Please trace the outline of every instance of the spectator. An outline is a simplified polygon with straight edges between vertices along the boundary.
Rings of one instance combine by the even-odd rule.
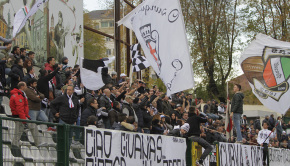
[[[128,116],[132,116],[134,117],[136,122],[138,123],[138,119],[136,113],[133,108],[132,106],[134,98],[133,97],[128,95],[127,97],[126,95],[124,102],[123,100],[122,113],[124,113]]]
[[[198,162],[196,163],[202,165],[204,160],[212,150],[213,149],[211,145],[203,139],[200,136],[201,133],[200,128],[200,123],[204,123],[207,122],[207,119],[202,118],[199,116],[198,115],[199,113],[197,109],[196,110],[193,106],[189,108],[189,117],[187,121],[190,127],[188,133],[187,133],[191,140],[195,142],[199,142],[197,143],[202,146],[205,150],[201,156]]]
[[[50,57],[47,58],[47,63],[45,65],[45,70],[53,72],[54,70],[53,66],[54,66],[56,62],[55,59],[56,58]],[[53,77],[53,81],[52,81],[55,86],[56,84],[56,79],[57,78]]]
[[[263,147],[263,165],[266,165],[266,162],[265,162],[268,155],[268,148],[269,140],[270,138],[274,138],[275,136],[273,132],[272,134],[270,130],[268,130],[268,124],[267,122],[263,122],[263,130],[259,131],[258,137],[257,140],[258,144]],[[276,128],[272,129],[275,130],[275,129]]]
[[[118,101],[114,101],[113,104],[113,109],[109,112],[110,124],[112,126],[115,124],[113,123],[118,123],[118,116],[121,112],[121,106],[119,102]]]
[[[161,123],[163,126],[165,130],[169,132],[170,131],[172,131],[174,126],[171,126],[170,123],[170,118],[167,116],[163,115],[159,116],[161,117]]]
[[[263,119],[262,124],[265,122],[269,124],[269,115],[266,115],[264,121]]]
[[[277,117],[277,122],[278,124],[276,128],[278,130],[276,131],[278,140],[279,141],[281,142],[282,140],[282,131],[283,133],[282,125],[282,121],[280,116]]]
[[[11,86],[10,88],[11,90],[17,87],[18,83],[21,81],[23,81],[24,75],[22,67],[23,69],[23,63],[22,59],[18,58],[17,58],[14,63],[16,63],[12,66],[10,74],[9,75],[11,78]]]
[[[47,70],[43,69],[40,70],[40,77],[37,83],[37,89],[46,96],[44,97],[48,99],[49,99],[49,82],[56,74],[59,70],[59,69],[58,67],[55,71],[49,74],[48,74]]]
[[[111,77],[113,82],[113,86],[119,85],[117,83],[117,72],[113,71],[111,74]]]
[[[67,57],[63,57],[61,61],[62,66],[62,70],[65,71],[68,66],[69,59]]]
[[[255,120],[254,125],[254,129],[257,130],[255,129],[261,130],[261,126],[260,119],[259,117]]]
[[[27,87],[25,82],[19,82],[17,86],[17,88],[15,88],[11,91],[10,106],[12,114],[12,117],[21,119],[28,120],[30,119],[29,112],[28,104],[28,100],[24,91],[25,91]],[[32,134],[36,146],[44,146],[47,144],[43,142],[41,142],[40,137],[38,131],[38,129],[34,123],[28,123],[15,121],[15,127],[14,136],[12,141],[12,145],[19,147],[21,144],[20,138],[25,128],[29,128]]]
[[[118,82],[119,85],[123,82],[127,81],[125,80],[127,76],[125,76],[127,75],[123,73],[121,74],[120,75],[120,80]]]
[[[243,117],[241,124],[245,126],[248,125],[247,118],[246,114],[245,116],[244,114]]]
[[[92,115],[93,116],[89,116],[87,119],[87,125],[88,127],[97,128],[97,126],[98,118],[96,116]]]
[[[31,119],[32,120],[36,121],[37,120],[45,122],[48,122],[48,118],[43,110],[41,110],[41,102],[44,98],[44,95],[41,93],[36,89],[37,85],[37,80],[33,78],[32,78],[28,80],[27,85],[28,83],[28,89],[27,87],[24,91],[27,96],[28,100],[29,110],[29,115]]]
[[[186,122],[188,118],[188,113],[186,112],[184,112],[182,116],[182,120]]]
[[[138,132],[141,132],[141,130],[144,126],[143,114],[143,110],[140,108],[143,108],[146,104],[148,100],[151,97],[148,97],[148,93],[147,92],[144,96],[143,94],[138,97],[137,97],[133,100],[132,107],[136,115],[136,119],[139,121],[137,121],[138,125],[139,129],[138,127]]]
[[[0,54],[1,60],[8,60],[9,58],[9,52],[11,48],[12,45],[11,42],[4,42],[3,44],[3,48],[6,48],[2,50],[2,48]],[[9,75],[9,74],[11,70],[11,68],[13,64],[14,63],[12,58],[10,58],[11,60],[5,64],[5,75]],[[11,82],[11,78],[9,77],[7,77],[6,82],[7,85],[9,86]],[[6,59],[3,59],[4,58]]]
[[[107,88],[103,90],[104,94],[104,95],[101,96],[99,100],[100,107],[104,107],[106,108],[106,112],[109,113],[109,112],[112,108],[112,101],[110,99],[111,93],[109,89]],[[107,116],[103,116],[102,119],[104,123],[106,129],[110,129],[111,128],[110,124],[110,120],[108,116],[106,117]]]
[[[243,114],[243,104],[244,94],[240,91],[241,89],[241,85],[237,84],[235,84],[234,87],[234,91],[235,93],[232,99],[231,104],[231,112],[230,116],[233,120],[235,128],[236,128],[237,136],[237,143],[241,143],[242,141],[242,137],[241,133],[240,128],[241,115]]]
[[[167,115],[171,115],[169,114],[172,113],[173,110],[172,109],[170,104],[169,99],[167,95],[163,95],[162,100],[162,107],[163,109],[162,110],[163,114]]]
[[[187,132],[189,131],[190,127],[188,123],[186,123],[179,128],[181,129],[175,129],[169,132],[168,135],[169,136],[182,137],[186,137]]]
[[[26,48],[21,48],[20,51],[20,57],[23,61],[24,62],[25,62],[26,56]]]
[[[163,134],[167,135],[167,131],[164,132],[164,129],[162,124],[161,123],[161,119],[160,115],[156,114],[158,115],[154,115],[152,121],[152,127],[151,134],[158,134],[163,135]]]
[[[75,125],[78,117],[80,105],[77,97],[73,95],[74,91],[74,90],[73,86],[69,85],[68,84],[65,94],[53,100],[50,105],[52,114],[57,118],[59,118],[59,123],[62,124],[68,124]],[[72,133],[70,133],[70,138],[72,137]],[[70,143],[71,145],[71,141],[70,139]]]
[[[170,117],[171,119],[170,120],[170,124],[174,127],[176,124],[177,126],[177,118],[175,113],[171,113]]]
[[[32,66],[35,66],[36,65],[35,60],[35,53],[32,51],[31,50],[28,54],[28,57],[27,55],[26,60],[30,60],[32,62]]]
[[[210,113],[210,110],[211,106],[210,108],[211,102],[209,99],[205,105],[204,104],[203,111],[205,114]]]
[[[275,115],[271,114],[268,122],[269,122],[269,130],[272,130],[275,126],[276,122],[275,121],[274,116]]]
[[[225,114],[225,107],[223,102],[222,101],[218,107],[218,113],[223,114]]]
[[[108,113],[102,111],[106,109],[104,107],[100,108],[98,107],[98,103],[96,99],[94,98],[90,98],[87,103],[87,106],[85,110],[81,113],[81,117],[80,124],[82,126],[86,126],[88,117],[93,116],[97,116],[97,117],[99,116],[98,113],[103,113],[107,114]]]
[[[27,69],[27,73],[25,75],[23,79],[23,81],[27,82],[29,80],[27,79],[35,78],[37,80],[38,79],[36,75],[35,76],[34,67],[31,66],[26,68]]]

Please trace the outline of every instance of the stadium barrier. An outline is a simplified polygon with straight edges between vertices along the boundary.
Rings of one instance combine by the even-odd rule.
[[[0,141],[0,166],[27,166],[34,166],[38,165],[47,166],[51,166],[55,165],[60,166],[81,166],[86,165],[85,163],[87,155],[85,149],[85,133],[86,131],[84,127],[72,125],[62,124],[48,123],[37,121],[23,120],[16,118],[5,117],[4,114],[0,119],[1,134]],[[252,166],[262,166],[262,147],[238,144],[226,143],[215,143],[213,152],[206,158],[204,165],[209,166],[215,165],[218,166],[224,166],[228,165],[237,166],[243,165]],[[195,162],[201,155],[203,151],[202,147],[188,139],[182,143],[183,139],[169,136],[165,136],[144,134],[120,131],[99,129],[95,129],[96,131],[106,133],[110,135],[114,141],[111,142],[116,142],[122,138],[149,138],[156,143],[156,147],[152,148],[154,153],[154,148],[157,150],[156,155],[158,158],[159,153],[163,152],[162,159],[166,160],[166,149],[175,143],[187,144],[185,156],[186,166],[195,166]],[[285,166],[290,165],[290,150],[278,148],[269,148],[268,161],[270,166],[274,165]],[[25,122],[29,128],[25,128],[23,133],[19,138],[20,140],[15,144],[19,144],[19,146],[12,145],[13,139],[19,130],[19,123]],[[136,142],[127,140],[125,141],[127,149],[137,145]],[[170,157],[168,157],[166,161],[161,164],[164,165],[170,165],[175,163],[169,163]],[[155,164],[148,162],[143,162],[142,166],[152,166]],[[126,166],[130,166],[131,157],[124,158],[128,164]],[[125,147],[117,147],[120,149],[111,149],[111,152],[120,151]],[[158,146],[157,141],[162,140],[162,142]],[[38,135],[33,134],[36,128]],[[94,139],[97,140],[96,135],[90,139]],[[56,129],[54,130],[50,130],[49,126]],[[163,151],[157,148],[162,146]],[[181,162],[180,166],[184,166],[185,164]],[[122,165],[121,163],[115,164],[111,165]],[[41,144],[36,142],[40,140]],[[132,153],[130,150],[128,153]]]

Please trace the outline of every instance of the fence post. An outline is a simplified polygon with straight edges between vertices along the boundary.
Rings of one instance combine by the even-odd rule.
[[[57,127],[57,166],[69,166],[69,150],[70,152],[69,145],[69,135],[70,129],[69,125],[65,124],[62,125],[58,126]]]
[[[2,140],[3,142],[2,128],[2,118],[0,118],[0,129],[1,127],[0,132],[1,136],[0,137],[0,166],[3,166],[3,144]]]
[[[191,166],[192,164],[192,152],[191,154],[192,150],[191,152],[192,146],[192,140],[190,139],[186,139],[187,146],[186,153],[186,164],[187,162],[186,166]]]

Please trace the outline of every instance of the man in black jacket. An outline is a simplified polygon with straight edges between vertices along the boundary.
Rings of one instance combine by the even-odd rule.
[[[73,95],[74,91],[74,87],[72,85],[68,85],[66,90],[67,90],[65,94],[53,100],[50,105],[51,107],[51,112],[52,112],[54,116],[59,117],[59,123],[62,124],[76,124],[77,119],[79,112],[80,105],[77,97]]]
[[[14,63],[16,63],[12,66],[10,74],[9,75],[11,78],[11,90],[15,88],[17,88],[18,83],[21,81],[23,81],[24,76],[23,69],[23,62],[21,58],[17,58]]]
[[[110,98],[111,94],[110,90],[107,88],[103,90],[103,91],[105,95],[101,96],[99,100],[99,103],[100,107],[104,107],[106,108],[106,112],[109,113],[112,108],[112,102]],[[109,117],[102,117],[104,124],[106,129],[110,129],[111,128],[110,124],[110,120]]]
[[[232,99],[231,104],[231,112],[230,116],[233,120],[235,128],[236,128],[237,138],[237,143],[242,143],[242,137],[240,124],[241,120],[241,116],[243,113],[243,104],[244,94],[240,91],[241,89],[241,85],[237,84],[235,84],[234,87],[234,91],[235,93]]]
[[[199,111],[192,106],[189,109],[189,117],[186,123],[188,123],[190,127],[188,133],[187,132],[189,139],[190,139],[195,142],[199,142],[197,143],[202,146],[205,150],[203,154],[201,156],[197,164],[201,164],[202,165],[204,160],[207,156],[212,150],[213,149],[211,145],[206,141],[200,137],[201,132],[200,129],[200,123],[204,123],[207,122],[207,119],[201,118],[199,115],[198,117]]]
[[[99,108],[98,105],[97,100],[95,98],[91,98],[89,99],[88,100],[86,109],[82,112],[81,116],[80,125],[83,126],[87,126],[87,121],[88,117],[93,116],[91,115],[95,116],[99,116],[97,115],[98,113],[97,109]],[[104,107],[99,109],[101,109],[101,110],[105,109]]]

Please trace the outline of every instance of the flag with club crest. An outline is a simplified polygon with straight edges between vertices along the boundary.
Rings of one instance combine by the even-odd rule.
[[[240,64],[249,83],[255,96],[267,107],[272,110],[279,113],[284,114],[289,110],[290,106],[289,102],[290,96],[289,86],[290,80],[289,81],[290,73],[290,43],[282,41],[276,40],[268,36],[262,34],[258,34],[255,39],[243,53],[240,59]]]
[[[136,44],[132,45],[130,49],[131,49],[132,57],[132,66],[133,72],[138,72],[147,68],[150,66],[149,62],[147,61],[145,57],[141,55],[140,50],[140,44]]]
[[[189,53],[189,49],[182,12],[179,0],[146,0],[138,6],[121,20],[117,23],[123,25],[134,31],[135,34],[145,54],[146,58],[156,73],[166,86],[168,96],[175,93],[194,87],[194,82],[192,64],[193,63]]]

